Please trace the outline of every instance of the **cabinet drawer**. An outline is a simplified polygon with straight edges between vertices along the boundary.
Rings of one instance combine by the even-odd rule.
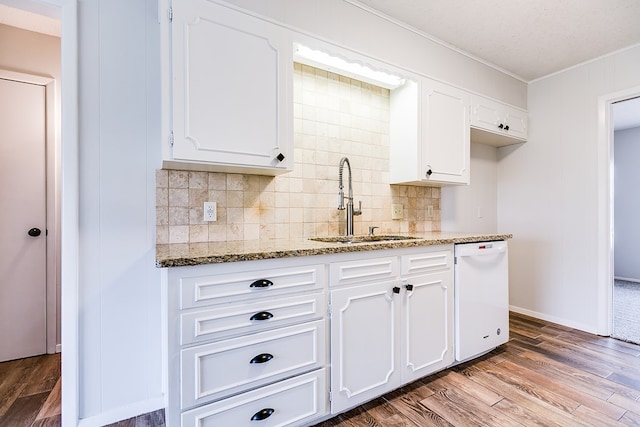
[[[247,302],[230,306],[224,305],[211,309],[181,314],[181,345],[216,339],[226,338],[235,335],[253,333],[276,327],[312,320],[323,317],[325,308],[324,293],[314,293],[285,298],[261,299],[255,302]]]
[[[181,295],[180,308],[184,309],[216,303],[223,303],[228,302],[232,299],[241,299],[280,295],[287,293],[307,291],[322,288],[324,281],[324,271],[322,265],[310,265],[306,266],[264,270],[246,271],[225,274],[190,277],[184,277],[180,279]]]
[[[453,265],[453,254],[451,250],[445,250],[441,251],[434,251],[401,256],[401,275],[419,274],[423,274],[452,269]]]
[[[395,278],[398,274],[398,264],[397,257],[380,257],[360,260],[332,263],[330,266],[330,286],[335,286],[367,282],[374,280],[382,280],[391,278]]]
[[[254,387],[321,367],[325,364],[326,354],[324,350],[325,342],[325,322],[321,320],[303,324],[236,338],[186,349],[181,351],[182,395],[181,407],[184,409]]]
[[[231,426],[238,427],[259,425],[265,427],[306,425],[313,419],[317,419],[326,413],[326,373],[324,368],[316,371],[264,387],[182,413],[182,427],[208,427]],[[266,415],[271,412],[269,416],[261,421],[252,421],[252,417],[262,413]]]

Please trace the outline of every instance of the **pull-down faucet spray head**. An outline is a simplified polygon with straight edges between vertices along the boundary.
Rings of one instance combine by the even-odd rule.
[[[352,183],[350,163],[347,157],[342,157],[339,164],[339,201],[338,210],[345,210],[344,199],[343,171],[344,165],[346,163],[348,168],[349,176],[349,200],[352,200]]]
[[[340,161],[339,168],[339,201],[338,210],[345,210],[344,198],[343,171],[344,165],[346,162],[349,174],[347,203],[346,208],[347,212],[346,231],[347,236],[353,236],[354,230],[353,217],[362,213],[361,207],[363,206],[361,201],[358,209],[354,209],[351,168],[350,163],[347,157],[343,157]]]

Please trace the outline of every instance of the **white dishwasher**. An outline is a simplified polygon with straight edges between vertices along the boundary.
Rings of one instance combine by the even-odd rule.
[[[461,362],[487,352],[509,340],[508,256],[507,241],[492,241],[455,245],[455,348],[456,360]]]

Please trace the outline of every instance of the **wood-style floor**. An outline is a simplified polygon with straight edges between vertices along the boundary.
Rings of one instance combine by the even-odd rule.
[[[512,313],[511,318],[511,341],[481,358],[425,378],[317,425],[319,427],[472,426],[640,426],[640,346],[590,334]],[[60,355],[48,355],[15,361],[0,363],[0,426],[23,427],[60,427]],[[111,426],[126,427],[142,426],[157,427],[164,426],[164,413],[160,411],[122,421]]]
[[[60,354],[53,354],[33,357],[0,363],[0,426],[15,427],[56,427],[61,425],[61,415],[60,411],[61,401],[60,361]]]
[[[340,426],[344,427],[411,426],[640,426],[640,346],[590,334],[512,313],[510,342],[480,358],[425,378],[322,423],[316,427]]]

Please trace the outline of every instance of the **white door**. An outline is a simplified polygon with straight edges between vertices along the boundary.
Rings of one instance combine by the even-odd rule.
[[[46,232],[45,189],[45,86],[0,79],[0,207],[0,296],[0,361],[16,359],[46,353]]]

